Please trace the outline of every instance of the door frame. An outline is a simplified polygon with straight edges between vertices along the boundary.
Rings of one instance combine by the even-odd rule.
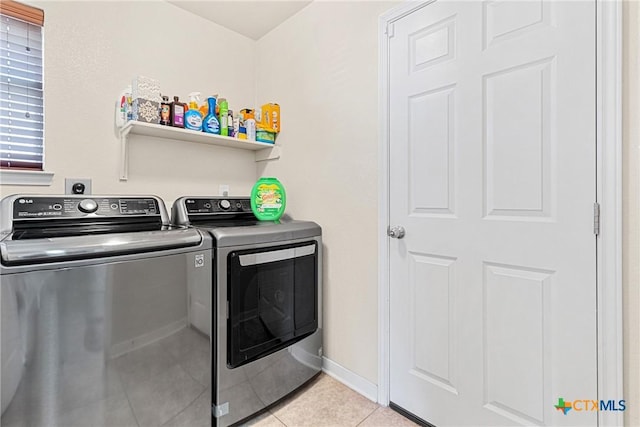
[[[622,250],[622,30],[622,3],[603,0],[595,0],[596,6],[596,198],[600,206],[600,233],[596,240],[597,262],[597,314],[598,399],[623,399]],[[378,403],[387,406],[389,402],[390,372],[390,313],[389,240],[385,232],[389,222],[390,139],[389,132],[389,43],[387,32],[393,32],[393,22],[435,1],[430,0],[420,3],[406,2],[379,17],[379,183],[378,262]],[[623,425],[623,413],[615,411],[598,411],[599,426]]]

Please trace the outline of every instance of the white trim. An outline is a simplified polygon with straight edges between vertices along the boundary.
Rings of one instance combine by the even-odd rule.
[[[389,340],[389,311],[390,307],[389,294],[389,244],[386,232],[389,215],[388,209],[389,161],[388,149],[389,145],[388,124],[388,77],[388,39],[386,35],[387,24],[390,20],[387,14],[379,16],[379,47],[378,51],[379,63],[378,67],[379,73],[379,92],[378,96],[379,108],[379,153],[378,178],[379,198],[378,221],[378,390],[377,401],[387,407],[389,403],[389,365],[388,354],[390,345]]]
[[[50,186],[52,183],[54,172],[20,170],[0,169],[0,185],[17,185],[40,186]]]
[[[348,387],[362,395],[373,402],[377,402],[378,387],[373,383],[328,358],[323,357],[322,370],[328,375],[342,383]]]
[[[621,54],[622,32],[620,2],[597,0],[597,184],[598,200],[601,206],[601,233],[597,242],[598,258],[598,398],[609,399],[623,399],[623,346],[622,311],[622,258],[621,157],[622,143],[621,104],[622,66]],[[381,16],[379,23],[379,121],[380,125],[379,170],[379,296],[379,333],[378,402],[387,406],[389,402],[389,290],[389,255],[386,228],[389,223],[388,201],[389,185],[388,84],[388,40],[385,33],[386,26],[429,3],[407,2]],[[610,411],[599,411],[599,426],[623,425],[623,413]]]
[[[597,239],[598,262],[598,392],[598,399],[623,399],[623,357],[622,282],[622,111],[622,58],[621,54],[622,40],[622,6],[621,2],[597,1],[597,8],[597,187],[598,201],[601,206],[601,232]],[[623,413],[608,411],[599,411],[599,426],[623,426]]]
[[[430,0],[425,2],[406,2],[380,16],[379,21],[379,145],[379,173],[378,177],[379,191],[378,239],[379,243],[378,258],[378,389],[377,400],[380,405],[388,406],[390,401],[389,391],[390,385],[390,362],[389,358],[390,348],[389,334],[390,320],[389,312],[390,308],[389,263],[389,240],[386,233],[386,229],[389,224],[389,133],[388,125],[389,97],[388,89],[389,75],[389,45],[386,33],[387,27],[403,17],[431,3],[436,0]]]

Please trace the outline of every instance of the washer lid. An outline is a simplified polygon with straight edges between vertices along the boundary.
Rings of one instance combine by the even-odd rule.
[[[14,240],[6,239],[0,242],[1,261],[3,265],[14,265],[35,264],[104,257],[197,246],[201,244],[203,237],[196,229],[181,228],[157,231],[103,234],[63,237],[48,239],[34,239]]]
[[[250,226],[228,227],[207,227],[200,224],[201,229],[209,232],[214,238],[214,246],[219,247],[226,247],[258,244],[267,243],[277,243],[285,241],[316,237],[321,236],[322,232],[321,228],[317,223],[310,221],[289,221],[281,223],[271,222],[264,221]]]

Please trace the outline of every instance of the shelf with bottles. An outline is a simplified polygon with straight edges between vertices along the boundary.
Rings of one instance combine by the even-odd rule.
[[[137,121],[133,120],[126,123],[120,130],[121,155],[120,164],[120,180],[125,181],[128,179],[128,147],[129,141],[132,135],[136,135],[147,136],[185,142],[197,143],[209,145],[228,147],[238,149],[251,150],[255,152],[255,161],[274,160],[280,158],[280,147],[274,144],[240,139],[236,138],[175,127]]]

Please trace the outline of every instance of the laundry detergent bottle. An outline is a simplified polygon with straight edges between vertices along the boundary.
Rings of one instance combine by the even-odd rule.
[[[279,220],[285,210],[286,200],[286,195],[285,190],[282,184],[277,178],[271,177],[262,177],[257,181],[252,190],[251,197],[251,207],[254,214],[259,220],[268,220],[275,221]]]
[[[201,113],[198,109],[199,98],[200,92],[193,92],[189,94],[189,100],[188,109],[184,115],[184,124],[185,128],[193,130],[199,131],[203,130],[203,122]]]
[[[203,125],[203,131],[209,133],[216,134],[220,134],[220,123],[216,114],[216,97],[210,97],[207,99],[209,108],[208,115],[204,118]]]

